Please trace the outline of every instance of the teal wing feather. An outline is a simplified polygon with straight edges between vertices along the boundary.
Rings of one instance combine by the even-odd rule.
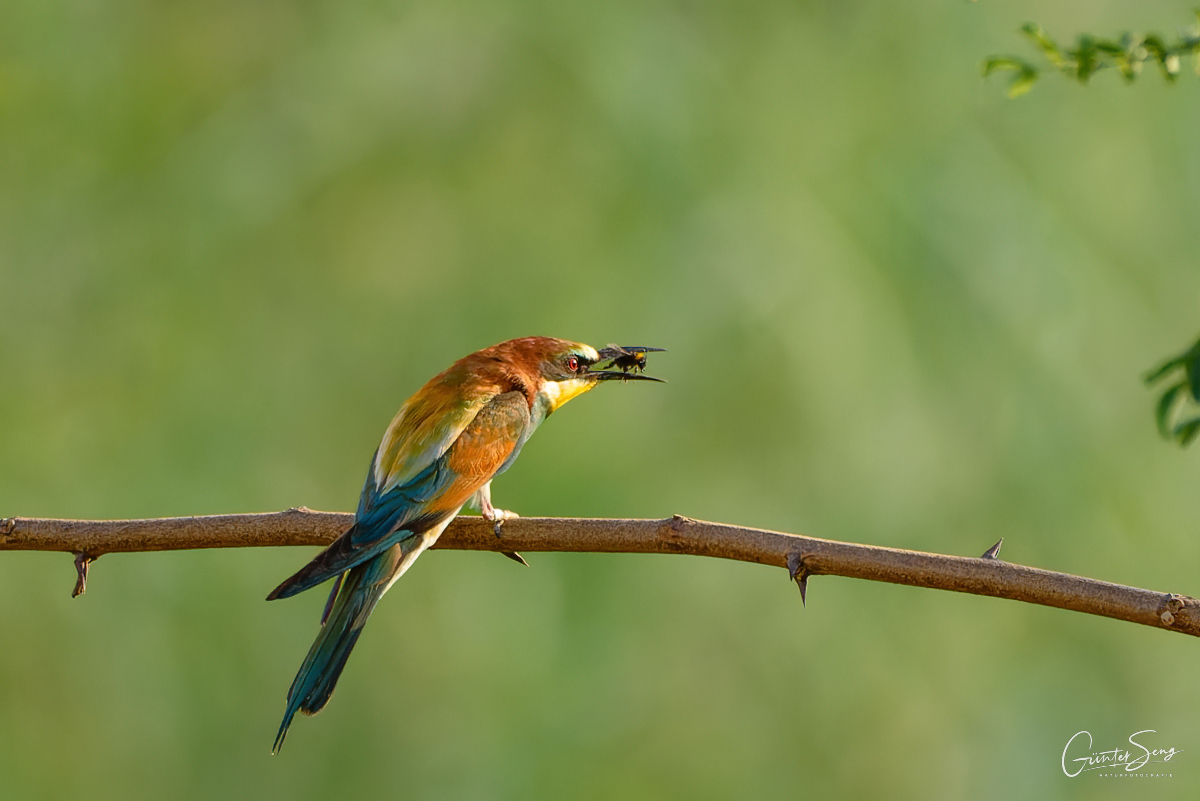
[[[374,558],[396,544],[426,531],[453,516],[458,509],[429,509],[429,500],[436,497],[459,478],[446,464],[444,457],[429,466],[408,485],[396,487],[365,505],[360,504],[360,510],[353,525],[308,564],[273,590],[267,600],[290,597],[320,584],[359,564]],[[368,476],[364,497],[373,492],[373,476]]]
[[[418,458],[427,465],[403,485],[387,486],[389,472],[380,468],[380,452],[391,450],[387,437],[376,454],[365,482],[354,524],[308,564],[273,590],[267,600],[289,597],[311,588],[381,553],[394,545],[448,521],[477,489],[510,464],[531,430],[528,404],[523,394],[515,391],[497,395],[477,409],[470,421],[460,429],[456,421],[453,427],[459,435],[433,460],[425,452]],[[379,483],[382,478],[385,482],[382,492]]]

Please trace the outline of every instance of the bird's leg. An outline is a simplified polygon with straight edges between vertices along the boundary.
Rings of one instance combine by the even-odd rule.
[[[494,524],[494,532],[497,537],[501,537],[501,529],[503,522],[520,517],[514,512],[498,509],[492,505],[490,493],[490,481],[477,491],[475,498],[478,502],[483,518]]]
[[[501,529],[503,522],[520,517],[516,513],[495,508],[491,503],[490,490],[490,481],[479,489],[472,500],[477,502],[484,519],[493,523],[493,530],[498,539],[501,535]],[[526,565],[528,564],[518,552],[501,552],[507,557]]]

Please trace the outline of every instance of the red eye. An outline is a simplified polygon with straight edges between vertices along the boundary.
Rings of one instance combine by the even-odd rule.
[[[574,372],[579,369],[579,362],[578,358],[574,356],[569,356],[566,361],[566,365],[569,371]]]

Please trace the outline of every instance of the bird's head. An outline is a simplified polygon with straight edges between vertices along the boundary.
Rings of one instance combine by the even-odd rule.
[[[505,355],[519,372],[533,380],[537,395],[545,407],[545,414],[551,413],[573,398],[590,390],[603,381],[626,380],[663,381],[642,373],[646,360],[645,353],[658,352],[665,349],[634,346],[608,346],[599,350],[585,344],[547,337],[528,337],[510,341],[494,347],[508,351]]]

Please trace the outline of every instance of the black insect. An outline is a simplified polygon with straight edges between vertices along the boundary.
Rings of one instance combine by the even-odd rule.
[[[661,352],[666,349],[645,347],[623,347],[611,344],[599,352],[602,358],[611,360],[607,367],[619,369],[623,372],[641,373],[645,370],[647,362],[647,352]]]

